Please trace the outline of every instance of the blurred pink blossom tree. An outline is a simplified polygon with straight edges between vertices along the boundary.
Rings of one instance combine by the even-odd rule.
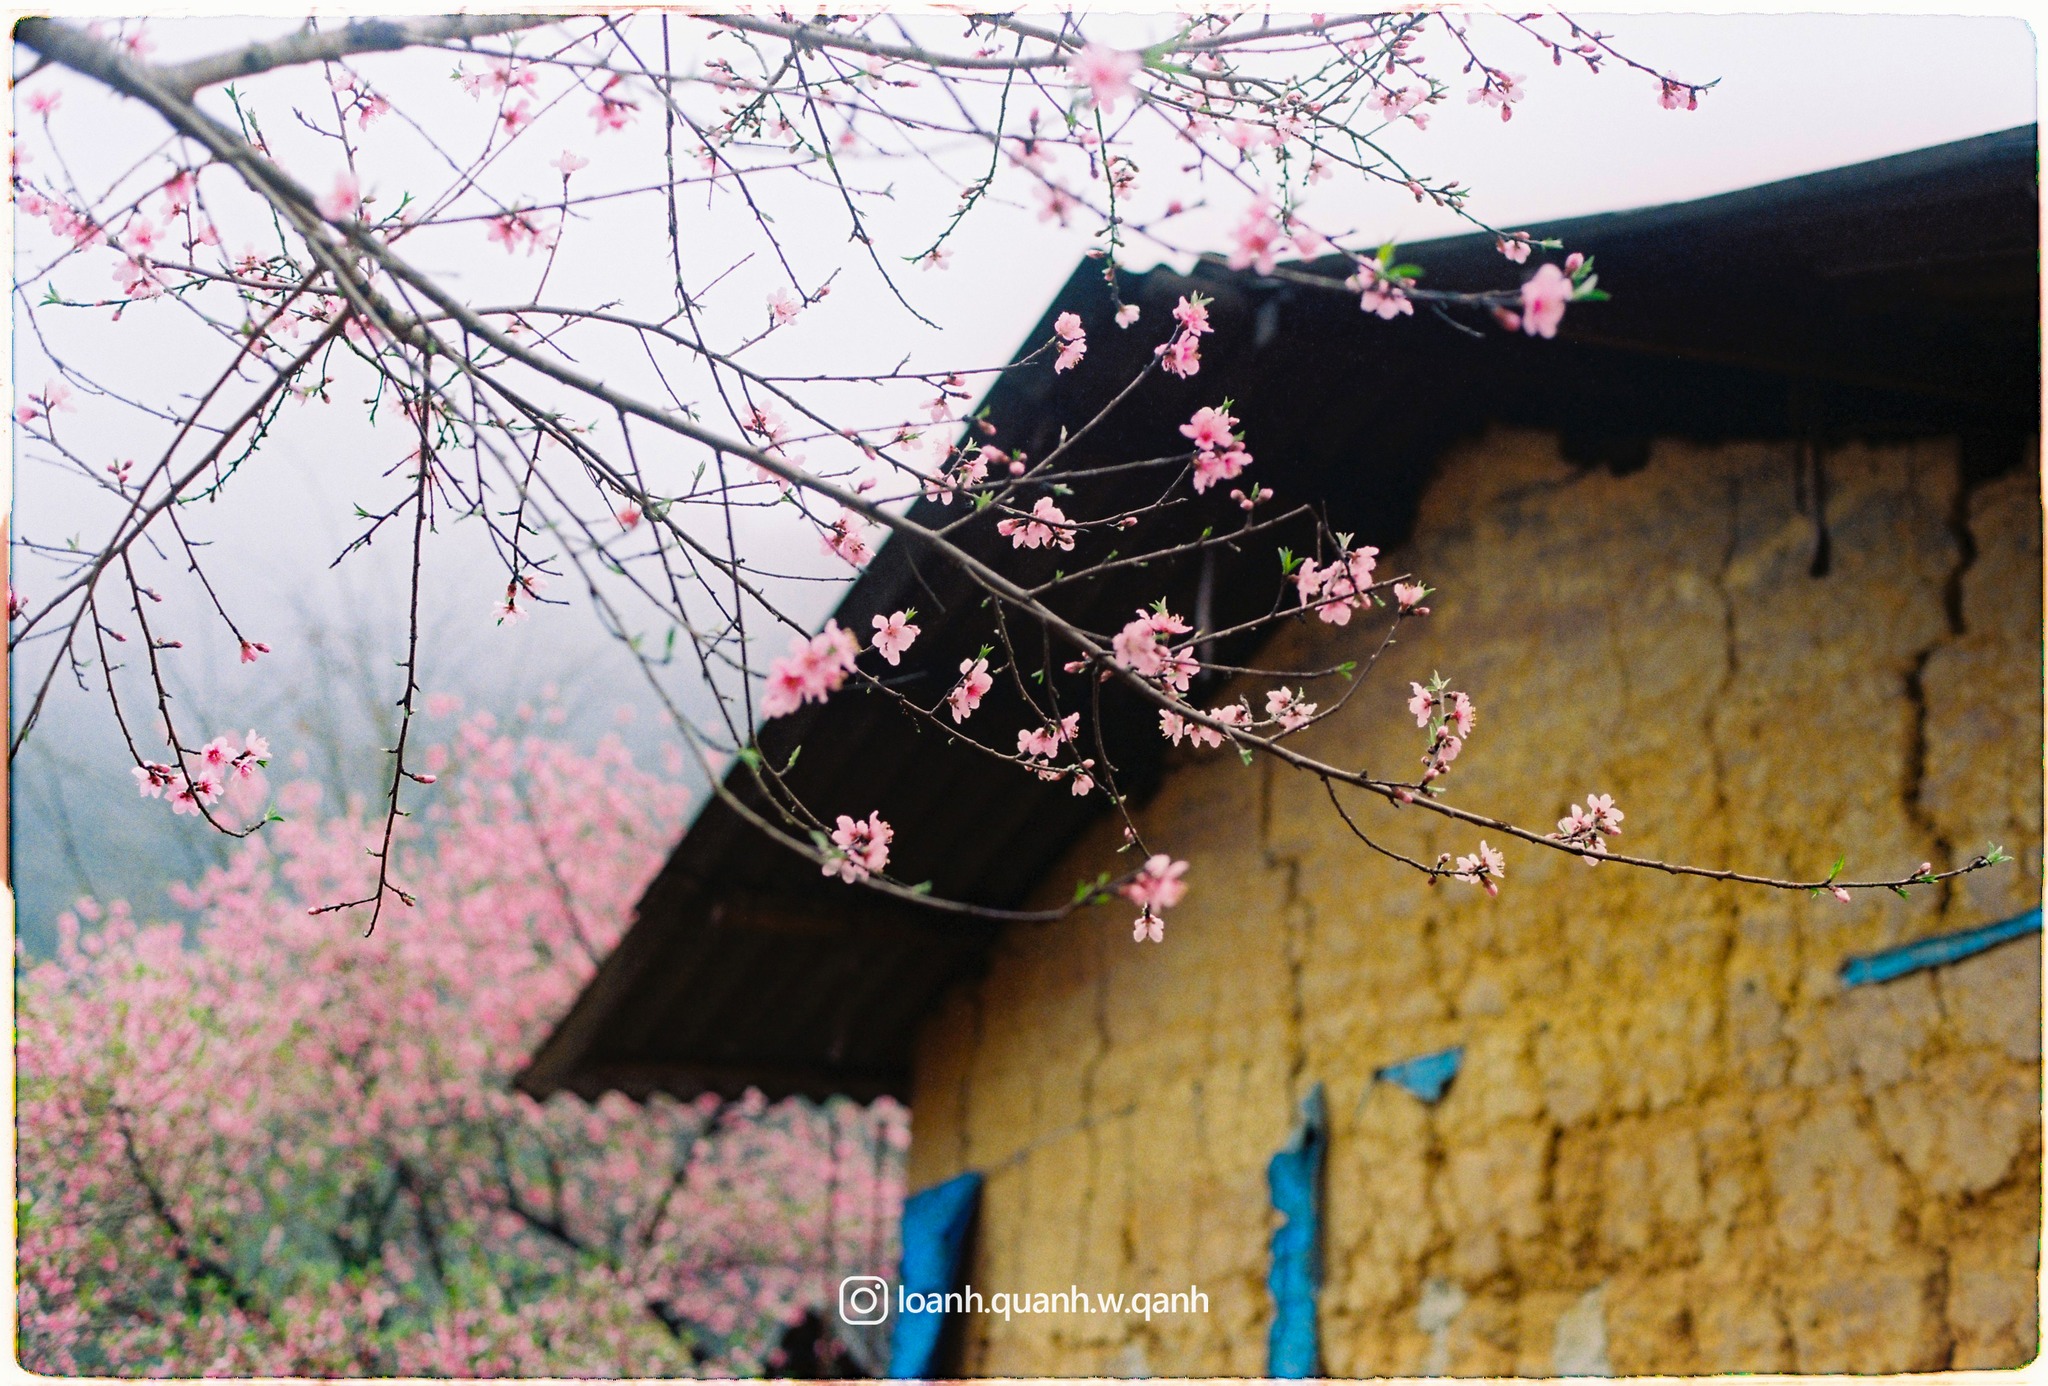
[[[480,713],[423,756],[449,791],[422,819],[402,822],[393,855],[403,888],[419,902],[403,926],[362,934],[310,909],[356,872],[384,825],[361,805],[324,812],[312,785],[284,787],[285,817],[181,894],[198,925],[139,923],[124,904],[83,901],[64,919],[57,957],[26,969],[18,995],[20,1360],[40,1372],[322,1375],[649,1375],[760,1370],[781,1326],[829,1299],[840,1276],[889,1268],[907,1128],[899,1106],[789,1103],[558,1098],[543,1105],[510,1087],[510,1078],[623,930],[635,899],[679,829],[688,795],[608,741],[592,752],[501,730]]]

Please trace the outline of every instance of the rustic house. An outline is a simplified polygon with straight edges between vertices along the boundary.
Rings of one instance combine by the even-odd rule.
[[[926,915],[824,880],[711,803],[646,894],[636,923],[521,1078],[530,1091],[900,1095],[913,1107],[912,1186],[947,1189],[955,1259],[917,1274],[988,1291],[1201,1291],[1189,1312],[953,1313],[930,1367],[999,1375],[1857,1372],[2016,1366],[2036,1356],[2041,1174],[2042,619],[2037,135],[2031,127],[1722,196],[1532,228],[1595,256],[1614,303],[1573,308],[1556,342],[1370,317],[1342,293],[1209,265],[1123,281],[1153,323],[1191,286],[1216,297],[1202,374],[1151,382],[1102,429],[1093,460],[1171,450],[1174,426],[1227,387],[1272,489],[1325,502],[1331,519],[1441,589],[1420,634],[1314,744],[1363,765],[1405,764],[1418,750],[1398,708],[1407,680],[1440,667],[1476,699],[1483,721],[1456,774],[1460,802],[1541,824],[1593,789],[1619,796],[1631,849],[1782,874],[1960,864],[1997,841],[2017,859],[1949,886],[1849,902],[1686,881],[1513,850],[1502,895],[1427,883],[1359,847],[1314,782],[1226,753],[1171,752],[1138,706],[1107,705],[1149,833],[1195,863],[1163,946],[1134,946],[1124,908],[1006,929]],[[770,726],[763,739],[821,811],[878,809],[896,825],[902,877],[995,906],[1055,901],[1114,861],[1117,831],[1099,805],[937,744],[878,700],[847,695]],[[1087,264],[1050,307],[1088,320],[1092,370],[1005,377],[987,399],[1001,441],[1033,450],[1092,413],[1155,339],[1115,331],[1098,268]],[[964,601],[891,544],[848,593],[838,619],[852,629],[913,600],[930,618],[909,669],[939,680],[983,637]],[[1405,247],[1436,284],[1512,284],[1518,273],[1480,236]],[[1094,625],[1161,595],[1190,610],[1205,575],[1190,563],[1099,584]],[[1357,653],[1366,632],[1301,622],[1260,652],[1266,664],[1331,664]],[[1362,806],[1382,834],[1416,856],[1471,849],[1470,834],[1429,815]],[[1272,553],[1208,574],[1221,625],[1235,602],[1271,600]]]

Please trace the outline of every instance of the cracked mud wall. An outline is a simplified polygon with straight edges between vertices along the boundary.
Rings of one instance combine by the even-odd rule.
[[[976,1374],[1257,1374],[1268,1324],[1265,1165],[1311,1083],[1326,1082],[1331,1101],[1322,1333],[1326,1369],[1336,1374],[1907,1370],[2019,1365],[2035,1356],[2041,1169],[2039,936],[1885,985],[1843,991],[1836,972],[1844,956],[2016,914],[2041,900],[2041,658],[2038,462],[1966,488],[1953,442],[1843,447],[1826,456],[1829,573],[1810,576],[1818,519],[1802,509],[1791,446],[1658,444],[1647,467],[1625,478],[1569,466],[1547,436],[1502,432],[1446,460],[1408,547],[1381,560],[1442,590],[1343,717],[1308,733],[1319,753],[1385,774],[1406,773],[1421,745],[1401,707],[1408,679],[1440,669],[1477,701],[1479,728],[1448,782],[1457,802],[1545,827],[1588,791],[1612,792],[1629,815],[1622,849],[1809,877],[1845,853],[1853,872],[1954,864],[1997,839],[2019,860],[1948,887],[1839,902],[1675,880],[1510,845],[1503,895],[1425,883],[1353,841],[1313,781],[1226,753],[1190,757],[1142,814],[1148,838],[1195,863],[1163,945],[1134,945],[1121,907],[1007,935],[986,979],[952,997],[921,1038],[913,1109],[912,1184],[977,1167],[989,1174],[970,1279],[983,1290],[1205,1290],[1207,1316],[977,1318],[967,1328],[965,1369]],[[1471,829],[1361,802],[1366,830],[1417,857],[1472,850]],[[1436,1108],[1370,1078],[1376,1067],[1453,1043],[1466,1046],[1463,1071]],[[1316,625],[1282,635],[1268,664],[1328,663],[1360,654],[1367,634]],[[1117,860],[1107,827],[1047,880],[1048,901]]]

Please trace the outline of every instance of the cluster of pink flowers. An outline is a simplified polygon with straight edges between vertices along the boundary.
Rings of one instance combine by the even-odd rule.
[[[1119,666],[1180,693],[1185,693],[1199,665],[1187,648],[1173,649],[1170,643],[1173,637],[1190,633],[1192,628],[1174,614],[1160,609],[1149,612],[1142,610],[1112,638],[1112,657]]]
[[[1078,734],[1079,714],[1073,713],[1056,723],[1041,728],[1020,730],[1017,736],[1018,754],[1022,756],[1049,759],[1056,755],[1060,746],[1072,741]]]
[[[839,815],[830,839],[836,850],[822,865],[822,873],[852,884],[885,870],[889,859],[889,847],[893,837],[893,828],[872,811],[866,820],[858,820],[848,815]]]
[[[222,797],[230,784],[254,780],[259,770],[268,764],[270,749],[268,741],[252,730],[239,742],[229,734],[214,738],[182,766],[146,761],[132,768],[140,797],[166,799],[174,814],[195,816]]]
[[[23,190],[17,197],[17,206],[25,216],[45,218],[54,234],[70,240],[75,249],[83,249],[104,239],[105,231],[92,217],[59,198],[46,196],[30,190]]]
[[[1413,300],[1407,295],[1405,283],[1388,275],[1379,264],[1370,260],[1359,260],[1356,264],[1356,271],[1346,282],[1346,286],[1360,295],[1361,310],[1375,314],[1383,320],[1390,320],[1398,316],[1413,314]]]
[[[1054,326],[1055,335],[1063,343],[1053,366],[1055,373],[1061,373],[1078,365],[1085,355],[1087,348],[1086,334],[1080,318],[1073,312],[1063,312],[1056,318]]]
[[[1408,710],[1416,719],[1416,726],[1430,730],[1431,738],[1424,757],[1425,769],[1421,780],[1425,784],[1441,776],[1458,756],[1476,724],[1476,710],[1466,693],[1448,689],[1441,676],[1434,676],[1429,687],[1411,681],[1412,695],[1407,704]]]
[[[1328,565],[1319,565],[1312,559],[1304,559],[1293,576],[1302,607],[1315,609],[1322,622],[1347,626],[1353,612],[1373,604],[1371,590],[1379,549],[1371,546],[1357,546]]]
[[[1075,530],[1068,518],[1049,496],[1041,496],[1034,505],[1029,518],[1008,518],[998,522],[997,529],[1000,535],[1010,538],[1015,548],[1057,547],[1063,551],[1071,551],[1075,546]]]
[[[1093,759],[1080,760],[1076,766],[1063,767],[1053,763],[1061,746],[1075,744],[1079,733],[1080,713],[1072,713],[1054,723],[1039,728],[1019,730],[1017,738],[1018,756],[1026,758],[1026,764],[1041,780],[1050,781],[1068,777],[1074,796],[1084,796],[1092,790],[1094,782],[1091,772],[1095,764]]]
[[[804,458],[786,451],[784,444],[788,434],[788,425],[773,405],[755,405],[739,422],[743,432],[759,440],[763,451],[799,467]],[[771,482],[787,494],[791,489],[791,482],[755,462],[754,471],[761,480]]]
[[[62,381],[47,382],[42,392],[29,394],[25,403],[16,410],[16,419],[25,426],[60,410],[70,411],[75,407],[70,404],[72,391]]]
[[[920,627],[911,623],[915,615],[915,610],[900,610],[888,616],[876,616],[871,619],[875,633],[872,640],[873,648],[892,666],[899,665],[903,652],[907,650],[920,634]]]
[[[1193,486],[1198,494],[1221,481],[1235,479],[1254,460],[1242,445],[1242,437],[1232,432],[1238,420],[1227,412],[1230,403],[1227,399],[1222,408],[1205,407],[1196,411],[1189,423],[1181,426],[1179,431],[1191,440],[1196,450]]]
[[[1193,747],[1219,748],[1225,740],[1225,733],[1217,728],[1190,720],[1170,710],[1162,710],[1160,717],[1162,735],[1177,746],[1186,738]],[[1252,717],[1248,707],[1240,701],[1207,710],[1208,718],[1225,726],[1244,727],[1251,725]]]
[[[529,256],[541,249],[553,249],[559,234],[558,229],[543,226],[530,212],[514,211],[493,218],[488,224],[487,237],[492,243],[502,245],[509,255],[524,245]]]
[[[961,452],[954,461],[949,471],[942,472],[941,477],[926,479],[923,494],[950,506],[957,493],[954,487],[971,488],[985,482],[991,464],[1009,464],[1012,460],[1001,450],[988,447],[973,447]],[[1022,472],[1020,459],[1011,469],[1013,473]]]
[[[1591,276],[1591,263],[1583,254],[1573,253],[1567,257],[1562,270],[1552,263],[1541,266],[1520,288],[1520,312],[1496,306],[1495,317],[1510,331],[1520,329],[1530,336],[1555,337],[1569,302],[1593,293],[1597,277]]]
[[[1309,724],[1317,713],[1317,704],[1305,701],[1305,691],[1283,687],[1269,692],[1267,696],[1267,711],[1269,718],[1286,731],[1293,731]]]
[[[978,707],[993,685],[986,657],[963,661],[960,666],[961,680],[947,695],[946,702],[955,724],[963,723]]]
[[[1558,831],[1550,836],[1561,842],[1584,849],[1589,854],[1580,857],[1589,867],[1599,865],[1598,855],[1607,853],[1605,836],[1619,836],[1624,813],[1614,807],[1612,795],[1589,794],[1584,808],[1574,802],[1568,815],[1558,821]]]
[[[159,189],[163,198],[159,217],[137,208],[127,217],[118,234],[117,247],[125,257],[111,275],[127,299],[146,299],[160,296],[165,289],[152,258],[160,236],[171,235],[179,219],[186,219],[187,229],[176,237],[188,251],[199,245],[219,246],[218,228],[192,211],[197,179],[191,169],[180,169]],[[54,234],[69,239],[78,251],[108,240],[108,230],[60,196],[46,196],[16,177],[17,206],[26,217],[46,219]]]
[[[614,74],[600,91],[597,103],[588,112],[595,121],[598,133],[621,130],[637,110],[637,103],[615,93],[625,78]]]
[[[1485,75],[1482,86],[1468,92],[1468,104],[1483,104],[1499,108],[1503,122],[1511,118],[1513,104],[1521,101],[1526,94],[1522,84],[1525,79],[1524,75],[1488,70]]]
[[[359,130],[365,130],[375,120],[390,113],[391,107],[388,100],[363,83],[353,74],[344,69],[334,75],[329,85],[347,113],[352,111],[356,116]]]
[[[522,599],[535,599],[546,584],[545,576],[528,571],[508,581],[504,594],[493,606],[497,624],[502,625],[512,624],[524,619],[528,612],[521,604]]]
[[[1428,85],[1408,85],[1398,88],[1386,88],[1376,93],[1367,103],[1379,111],[1386,120],[1393,121],[1407,116],[1418,128],[1426,128],[1430,117],[1429,111],[1416,109],[1426,103],[1430,95]]]
[[[842,509],[838,516],[820,532],[826,550],[855,568],[863,567],[873,558],[873,551],[868,542],[863,518],[857,512]]]
[[[1181,297],[1173,311],[1177,327],[1174,336],[1165,344],[1154,351],[1161,359],[1162,369],[1183,379],[1191,377],[1200,370],[1199,338],[1213,331],[1208,314],[1208,304],[1214,300],[1198,294]]]
[[[1699,93],[1698,89],[1682,82],[1669,73],[1660,78],[1659,104],[1663,109],[1670,110],[1680,109],[1697,110]]]
[[[1233,244],[1227,259],[1233,271],[1253,267],[1259,275],[1270,275],[1276,266],[1278,253],[1286,242],[1285,231],[1263,202],[1255,202],[1250,206],[1233,231]]]
[[[1498,882],[1504,878],[1505,863],[1503,853],[1489,846],[1482,838],[1475,854],[1457,857],[1450,874],[1453,879],[1466,883],[1483,886],[1489,896],[1498,897]],[[1442,854],[1438,860],[1439,868],[1452,865],[1449,854]]]
[[[1181,902],[1187,890],[1183,877],[1188,868],[1187,861],[1176,861],[1165,853],[1150,855],[1133,879],[1121,888],[1120,892],[1126,899],[1140,906],[1141,912],[1134,924],[1133,941],[1163,941],[1163,923],[1160,912]]]
[[[859,649],[855,636],[828,619],[822,632],[813,637],[795,636],[788,655],[773,661],[761,703],[762,716],[770,719],[789,714],[806,702],[823,702],[842,685],[854,668]]]
[[[458,68],[456,77],[466,92],[474,97],[480,97],[486,92],[503,97],[514,93],[537,92],[540,75],[535,65],[510,58],[493,58],[488,62],[484,71],[473,73]]]

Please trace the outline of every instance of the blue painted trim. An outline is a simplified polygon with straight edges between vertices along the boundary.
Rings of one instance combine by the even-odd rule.
[[[1921,939],[1873,954],[1851,957],[1841,967],[1843,986],[1849,987],[1889,981],[1913,972],[1949,964],[2042,929],[2042,910],[2038,908],[2010,919],[1972,929]]]
[[[971,1171],[911,1196],[905,1202],[901,1224],[902,1259],[898,1287],[891,1292],[943,1295],[961,1289],[963,1252],[983,1181],[981,1173]],[[942,1309],[902,1313],[893,1325],[888,1375],[892,1378],[929,1378],[946,1317]]]
[[[1374,1080],[1393,1082],[1426,1103],[1433,1104],[1439,1101],[1459,1070],[1462,1060],[1462,1046],[1456,1046],[1382,1067],[1374,1072]]]
[[[1328,1133],[1324,1086],[1318,1082],[1303,1102],[1299,1119],[1287,1145],[1270,1159],[1267,1175],[1273,1206],[1286,1220],[1273,1234],[1268,1284],[1276,1309],[1269,1335],[1267,1377],[1279,1379],[1299,1379],[1319,1376],[1317,1298],[1322,1278],[1320,1225],[1322,1208],[1322,1171]]]

